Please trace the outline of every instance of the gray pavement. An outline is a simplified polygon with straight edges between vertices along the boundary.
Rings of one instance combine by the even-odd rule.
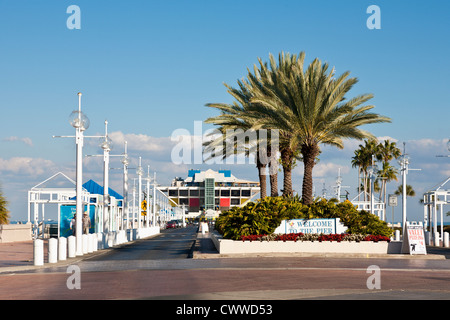
[[[22,243],[8,246],[0,245],[0,299],[115,299],[188,300],[271,300],[312,299],[363,300],[424,299],[441,300],[450,298],[450,261],[449,248],[429,248],[430,255],[423,257],[411,257],[407,255],[389,255],[369,258],[357,257],[310,255],[232,255],[222,256],[216,251],[208,234],[200,234],[194,229],[164,231],[160,236],[141,240],[55,264],[42,267],[32,267],[32,252],[25,252],[31,244]],[[81,271],[81,290],[69,290],[67,286],[68,275],[67,270],[68,265],[77,265]],[[367,271],[370,265],[377,265],[381,271],[381,288],[377,290],[367,289],[367,282],[370,275]]]

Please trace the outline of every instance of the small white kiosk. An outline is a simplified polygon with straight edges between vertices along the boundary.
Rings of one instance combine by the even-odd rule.
[[[424,203],[424,228],[426,231],[429,224],[430,228],[430,244],[432,241],[434,245],[439,245],[441,240],[445,242],[443,226],[444,216],[444,206],[450,204],[450,189],[445,189],[446,184],[450,182],[450,176],[445,181],[432,188],[423,195]],[[440,231],[438,231],[438,216],[440,220]]]

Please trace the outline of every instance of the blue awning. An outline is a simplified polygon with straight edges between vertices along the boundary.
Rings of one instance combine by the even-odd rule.
[[[92,180],[90,180],[83,184],[83,188],[84,188],[91,194],[98,194],[103,195],[104,193],[104,188],[94,181]],[[123,199],[123,196],[118,193],[112,189],[110,188],[108,188],[108,192],[110,196],[112,196],[117,199]]]

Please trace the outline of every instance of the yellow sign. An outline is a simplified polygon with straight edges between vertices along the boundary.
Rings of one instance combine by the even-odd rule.
[[[142,216],[146,216],[147,210],[146,212],[147,207],[147,203],[146,200],[143,200],[141,203],[141,210],[142,208],[141,214]]]

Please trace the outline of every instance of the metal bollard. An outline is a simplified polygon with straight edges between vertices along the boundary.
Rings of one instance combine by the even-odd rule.
[[[93,252],[99,251],[98,250],[98,235],[99,234],[96,233],[92,234],[93,238]]]
[[[395,241],[400,241],[400,230],[395,230]]]
[[[69,236],[68,239],[68,257],[71,258],[76,257],[76,237],[74,236]]]
[[[34,248],[33,254],[34,258],[34,265],[36,266],[40,266],[44,265],[44,244],[43,240],[37,239],[35,241],[34,239],[34,244],[33,248]]]
[[[448,232],[444,232],[444,247],[448,248],[449,246],[450,248],[450,243],[449,234]]]
[[[92,253],[93,251],[93,243],[94,239],[93,238],[93,234],[88,234],[88,242],[87,251],[88,253]]]
[[[67,238],[63,237],[61,237],[59,238],[58,249],[58,259],[61,261],[63,261],[67,259]]]
[[[440,246],[440,239],[439,232],[435,232],[434,237],[434,246]]]
[[[87,254],[88,252],[88,236],[87,234],[83,234],[82,237],[82,252],[83,254]]]
[[[59,260],[57,258],[58,256],[58,240],[55,238],[50,238],[48,242],[48,262],[51,263],[55,263]]]

